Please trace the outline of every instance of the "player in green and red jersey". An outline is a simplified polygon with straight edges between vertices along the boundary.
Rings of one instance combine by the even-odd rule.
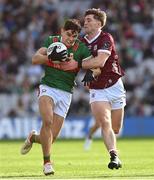
[[[45,43],[45,47],[40,48],[34,55],[32,58],[32,64],[45,64],[45,74],[41,81],[41,84],[39,88],[39,108],[42,119],[42,125],[39,136],[38,134],[37,136],[35,130],[30,133],[21,149],[21,154],[25,154],[29,152],[34,142],[39,143],[42,145],[43,156],[44,162],[43,170],[45,175],[54,174],[54,170],[51,163],[50,158],[50,153],[52,150],[51,146],[54,141],[58,135],[62,126],[64,120],[67,114],[71,102],[72,96],[72,92],[74,85],[74,81],[76,76],[79,69],[75,69],[74,71],[65,71],[61,70],[58,64],[54,64],[54,61],[61,61],[67,58],[67,55],[72,57],[77,61],[81,61],[92,56],[89,50],[83,43],[77,39],[81,28],[80,24],[78,20],[72,19],[74,20],[70,19],[65,22],[64,26],[61,30],[61,36],[49,36]],[[64,43],[67,47],[68,52],[64,51],[57,53],[56,46],[47,57],[47,47],[54,42],[60,42]]]
[[[41,84],[45,84],[51,87],[57,88],[68,92],[72,92],[74,85],[74,81],[79,69],[77,69],[74,71],[63,71],[58,68],[60,68],[58,64],[54,64],[54,62],[52,59],[51,61],[47,61],[45,69],[45,75],[42,79]],[[88,49],[81,41],[77,39],[74,42],[74,37],[71,43],[65,43],[68,49],[67,50],[68,57],[69,55],[70,57],[71,53],[76,61],[81,61],[86,58],[91,56],[91,55]],[[47,47],[54,42],[65,42],[63,35],[63,33],[65,34],[69,32],[65,31],[62,31],[62,35],[60,36],[49,36],[45,43],[46,48]],[[75,32],[75,38],[77,38],[78,34],[78,33]]]

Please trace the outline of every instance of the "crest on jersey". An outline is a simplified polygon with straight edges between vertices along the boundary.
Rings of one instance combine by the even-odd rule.
[[[97,45],[98,44],[94,45],[94,51],[98,50],[97,49]]]

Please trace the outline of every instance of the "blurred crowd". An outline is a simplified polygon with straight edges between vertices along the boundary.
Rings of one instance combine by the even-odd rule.
[[[111,33],[115,40],[118,53],[120,58],[120,62],[125,71],[124,83],[127,91],[127,105],[125,110],[126,116],[149,116],[154,115],[154,8],[153,0],[97,0],[43,0],[45,1],[39,0],[35,1],[31,0],[0,0],[0,117],[20,117],[35,116],[39,114],[37,100],[37,91],[40,80],[43,74],[43,66],[31,66],[31,58],[35,51],[42,46],[44,39],[49,35],[54,35],[60,33],[60,27],[66,18],[77,18],[83,21],[83,15],[85,10],[92,7],[99,8],[107,13],[107,24],[105,30]],[[70,108],[69,115],[88,115],[90,114],[88,89],[87,91],[81,82],[84,72],[81,72],[76,79],[77,84],[74,90],[73,100]]]

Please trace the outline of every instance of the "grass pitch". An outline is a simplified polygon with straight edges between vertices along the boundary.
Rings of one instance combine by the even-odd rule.
[[[29,154],[25,155],[20,155],[20,148],[23,142],[15,141],[0,141],[0,179],[154,179],[154,141],[152,138],[142,139],[143,138],[135,139],[118,139],[118,147],[120,151],[120,157],[123,163],[122,169],[116,170],[111,170],[107,168],[109,157],[107,152],[102,141],[100,140],[94,140],[90,151],[84,151],[83,146],[84,140],[58,140],[54,145],[52,150],[53,154],[52,158],[54,162],[55,176],[44,176],[42,172],[42,157],[41,148],[39,144],[35,144]]]

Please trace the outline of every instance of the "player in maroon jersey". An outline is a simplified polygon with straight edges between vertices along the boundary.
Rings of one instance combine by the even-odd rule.
[[[106,13],[98,9],[89,9],[85,12],[84,23],[84,29],[86,34],[82,40],[89,48],[94,57],[85,61],[82,61],[82,63],[78,63],[73,60],[70,61],[61,65],[64,70],[70,70],[79,67],[79,68],[88,69],[83,80],[84,84],[89,86],[90,95],[90,99],[91,109],[96,121],[100,126],[102,131],[102,135],[104,140],[104,143],[110,155],[110,161],[108,165],[109,169],[117,169],[121,167],[121,162],[118,157],[118,154],[116,144],[116,138],[115,134],[118,134],[122,126],[124,114],[124,107],[126,104],[126,99],[125,90],[121,78],[124,74],[124,73],[119,64],[118,56],[116,53],[114,40],[111,34],[102,31],[101,29],[105,26],[106,22]],[[95,77],[91,68],[98,68],[100,66],[101,74]]]

